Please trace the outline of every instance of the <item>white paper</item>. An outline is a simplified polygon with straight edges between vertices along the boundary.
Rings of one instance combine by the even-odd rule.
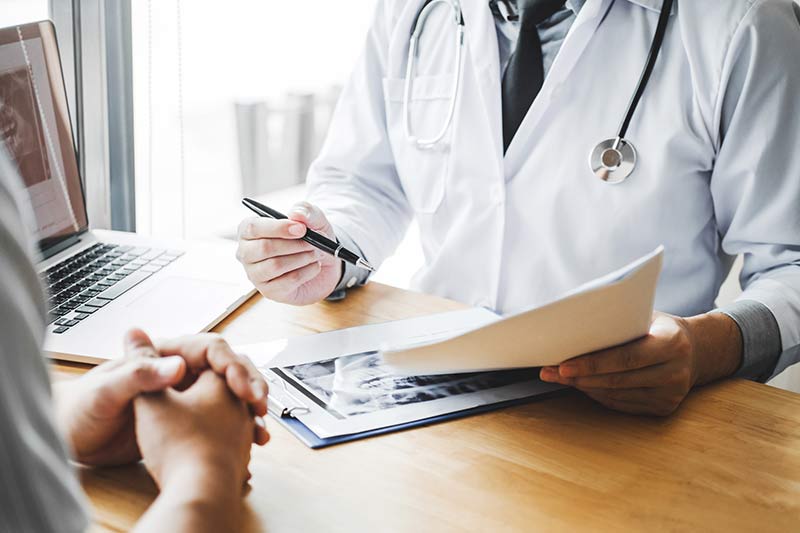
[[[423,343],[453,336],[500,319],[498,315],[484,308],[467,309],[377,324],[355,327],[318,334],[240,346],[235,347],[236,352],[245,355],[253,361],[257,368],[283,367],[314,362],[342,356],[376,350],[385,342],[398,342],[402,341]]]
[[[387,341],[381,350],[385,363],[399,372],[409,375],[447,374],[556,365],[570,358],[632,341],[647,334],[651,323],[657,283],[663,260],[663,246],[617,271],[579,287],[553,303],[499,320],[445,340],[425,344]]]

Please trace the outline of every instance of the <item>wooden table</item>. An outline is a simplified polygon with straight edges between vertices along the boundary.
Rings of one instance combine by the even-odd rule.
[[[308,449],[274,421],[269,422],[273,440],[264,448],[254,449],[251,467],[253,477],[247,501],[247,524],[250,531],[577,531],[683,530],[704,531],[800,531],[800,395],[740,380],[731,380],[695,391],[675,415],[664,419],[629,416],[609,411],[574,393],[497,412],[316,451]],[[351,294],[345,302],[293,309],[254,297],[218,328],[233,345],[458,309],[460,304],[373,284]],[[82,483],[93,505],[97,531],[127,531],[157,495],[154,486],[141,465],[114,469],[81,471]],[[54,366],[58,377],[80,374],[86,367],[59,363]]]

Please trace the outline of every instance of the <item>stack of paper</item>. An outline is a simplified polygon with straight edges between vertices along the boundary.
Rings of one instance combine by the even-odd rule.
[[[646,335],[651,324],[657,283],[663,260],[663,246],[618,271],[584,285],[552,303],[484,325],[450,338],[433,342],[384,345],[381,350],[384,362],[396,371],[409,375],[435,375],[556,365],[568,359],[602,349],[626,343]]]

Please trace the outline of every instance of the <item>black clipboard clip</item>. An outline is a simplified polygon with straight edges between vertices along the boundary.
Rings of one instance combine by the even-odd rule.
[[[268,395],[268,412],[277,414],[281,418],[295,418],[295,415],[310,414],[311,410],[295,397],[291,393],[288,388],[286,382],[278,377],[267,376],[267,381],[272,385],[278,385],[281,389],[281,398],[290,398],[293,402],[283,402],[275,398],[272,394]]]

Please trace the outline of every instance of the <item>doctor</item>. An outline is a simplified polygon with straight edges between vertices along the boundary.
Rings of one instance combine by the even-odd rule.
[[[364,51],[338,106],[326,144],[309,174],[309,200],[295,207],[288,222],[249,218],[241,224],[238,256],[253,283],[266,298],[302,306],[367,281],[366,275],[315,251],[299,239],[308,227],[335,237],[377,265],[396,248],[413,216],[419,221],[426,264],[414,280],[417,289],[507,313],[544,303],[568,290],[619,267],[662,244],[667,248],[655,306],[660,310],[647,337],[624,346],[576,358],[558,367],[541,369],[542,379],[574,386],[608,407],[628,412],[665,415],[674,411],[692,387],[731,375],[762,380],[771,377],[781,352],[800,343],[800,8],[788,0],[675,0],[576,0],[460,1],[381,1]],[[744,255],[743,293],[736,303],[718,310],[714,301],[736,255]],[[409,69],[409,41],[413,30],[419,40]]]

